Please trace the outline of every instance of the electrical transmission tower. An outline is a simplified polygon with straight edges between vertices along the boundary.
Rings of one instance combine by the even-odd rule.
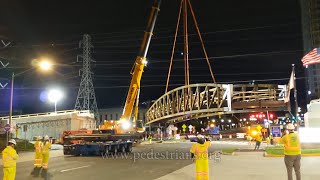
[[[1,56],[0,57],[0,70],[3,69],[7,68],[9,64],[9,62],[7,62],[7,58],[5,58]],[[5,49],[7,47],[12,43],[10,42],[4,42],[7,40],[2,39],[0,35],[0,50]],[[5,87],[9,84],[6,82],[1,82],[0,80],[0,89],[6,88]]]
[[[79,44],[80,49],[82,46],[83,50],[83,54],[84,55],[80,56],[83,60],[83,67],[80,71],[80,73],[82,69],[82,76],[75,106],[76,111],[77,110],[90,110],[91,113],[94,113],[95,119],[98,119],[98,111],[97,104],[95,96],[94,88],[92,78],[91,65],[91,61],[93,61],[91,58],[91,48],[93,47],[91,43],[91,37],[87,34],[86,33],[83,37],[82,41],[80,41],[80,46]]]

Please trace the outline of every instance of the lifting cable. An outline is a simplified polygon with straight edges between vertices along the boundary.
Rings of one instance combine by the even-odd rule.
[[[168,74],[167,79],[165,92],[166,94],[168,89],[170,77],[172,66],[173,58],[175,50],[177,35],[179,27],[180,20],[182,8],[182,4],[184,0],[181,0],[180,8],[179,12],[178,19],[176,27],[175,35],[174,39],[174,43],[173,45],[171,57],[170,62]]]
[[[175,49],[177,37],[177,35],[179,28],[180,21],[181,17],[182,7],[183,5],[184,13],[183,11],[184,21],[184,45],[185,43],[184,50],[185,72],[185,85],[189,85],[190,80],[189,75],[189,66],[188,37],[188,33],[187,24],[188,26],[187,17],[187,1],[189,5],[192,15],[197,31],[202,47],[207,63],[209,67],[210,72],[213,82],[216,83],[216,82],[212,69],[206,50],[204,44],[198,25],[190,0],[185,0],[181,0],[181,1],[178,18],[176,28],[171,56],[169,68],[166,85],[165,93],[167,93],[169,84],[172,67],[173,60]]]
[[[207,63],[209,67],[210,73],[214,83],[216,83],[216,82],[211,66],[210,62],[208,58],[208,57],[204,44],[201,34],[199,29],[198,24],[196,20],[194,11],[193,10],[192,6],[190,2],[190,0],[188,0],[188,1],[190,8],[194,21],[199,37],[201,42],[202,46],[206,59]]]
[[[188,48],[188,27],[187,10],[187,0],[184,0],[184,24],[183,22],[184,28],[184,52],[185,68],[185,85],[189,85],[189,63],[188,56],[189,58],[188,53],[189,53]]]

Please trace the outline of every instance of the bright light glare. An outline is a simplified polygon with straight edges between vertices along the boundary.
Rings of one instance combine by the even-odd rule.
[[[319,134],[320,128],[299,128],[299,130],[300,142],[305,143],[319,143],[320,141],[320,132]]]
[[[58,90],[57,90],[53,89],[55,90],[50,90],[48,94],[48,97],[49,101],[54,102],[56,102],[60,100],[63,96],[62,92]]]
[[[142,60],[142,62],[145,66],[149,63],[148,62],[147,60]]]
[[[250,133],[254,136],[257,135],[257,131],[253,131]]]
[[[47,71],[51,69],[52,68],[52,64],[48,61],[42,61],[39,63],[39,67],[43,70]]]
[[[124,120],[122,123],[122,128],[126,130],[130,128],[130,122],[128,120]]]

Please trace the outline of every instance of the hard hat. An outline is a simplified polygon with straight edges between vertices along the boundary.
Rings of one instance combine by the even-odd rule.
[[[44,140],[49,140],[49,136],[47,134],[44,138]]]
[[[13,144],[16,145],[16,141],[13,139],[9,140],[8,142]]]
[[[287,127],[288,130],[294,130],[295,128],[293,124],[288,124]]]
[[[37,136],[36,139],[39,140],[41,139],[41,136]]]
[[[197,137],[199,139],[203,139],[204,137],[200,134],[198,134]]]

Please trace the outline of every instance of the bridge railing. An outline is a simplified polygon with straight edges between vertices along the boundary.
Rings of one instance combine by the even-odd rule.
[[[78,111],[80,110],[65,110],[63,111],[50,112],[40,113],[32,114],[18,115],[12,116],[12,119],[17,119],[26,118],[42,116],[60,115],[62,115],[76,113],[80,115],[85,114],[90,114],[90,111],[88,110]],[[10,117],[8,116],[2,116],[4,117],[0,117],[0,120],[9,120]]]

